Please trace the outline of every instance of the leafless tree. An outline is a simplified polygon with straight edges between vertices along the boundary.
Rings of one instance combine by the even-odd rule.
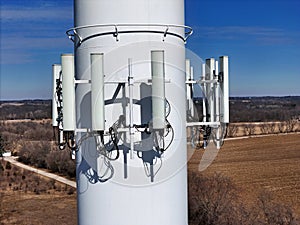
[[[3,209],[3,201],[4,195],[1,191],[0,193],[0,220],[1,222],[3,218],[4,220],[3,216],[4,216],[2,211]]]
[[[295,119],[289,119],[291,120],[287,120],[286,123],[286,128],[287,132],[294,132],[295,130],[295,128],[297,124],[297,120]]]
[[[300,130],[300,120],[297,120],[297,124],[295,130],[297,132],[299,132]]]
[[[234,124],[229,124],[227,133],[228,137],[235,137],[237,134],[238,130],[238,126]]]
[[[246,136],[250,136],[254,134],[255,132],[255,125],[251,124],[252,123],[248,123],[244,125],[244,133]]]
[[[66,175],[70,177],[75,177],[75,168],[76,166],[74,161],[72,159],[71,161],[70,152],[68,151],[58,151],[57,148],[53,148],[47,155],[45,159],[46,160],[47,168],[51,170],[53,172],[58,172],[58,173]]]
[[[268,124],[266,123],[262,123],[259,128],[260,128],[261,134],[268,134],[269,130],[268,128]]]
[[[275,132],[276,124],[274,123],[269,123],[268,126],[268,133],[274,134]]]
[[[196,225],[232,224],[237,219],[237,215],[235,215],[236,209],[235,201],[237,198],[237,191],[235,186],[230,179],[219,174],[214,174],[216,175],[210,177],[206,177],[196,173],[190,173],[189,182],[190,182],[189,189],[189,197],[190,211],[189,211],[191,223]],[[239,224],[238,222],[233,224]]]
[[[35,166],[39,168],[46,168],[46,157],[47,155],[50,151],[50,142],[44,141],[41,141],[37,142],[25,142],[20,150],[19,155],[19,161],[24,162],[22,163],[29,164]]]
[[[274,225],[294,225],[298,224],[298,222],[295,216],[293,211],[290,207],[283,204],[278,203],[274,200],[272,195],[271,193],[266,191],[263,191],[259,194],[258,199],[258,203],[257,205],[260,210],[260,217],[259,215],[260,220],[260,224],[267,225],[271,224]]]
[[[282,133],[286,132],[286,122],[282,122],[278,124],[278,127],[279,133]]]

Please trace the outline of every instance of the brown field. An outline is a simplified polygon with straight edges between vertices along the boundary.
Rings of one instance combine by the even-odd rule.
[[[228,140],[221,149],[213,163],[203,173],[208,174],[212,174],[216,172],[221,173],[233,179],[242,192],[244,197],[250,201],[254,201],[255,197],[258,193],[264,189],[270,191],[278,201],[282,202],[289,205],[300,215],[300,134],[288,134],[286,135],[279,135],[264,137],[255,137],[238,140]],[[198,171],[198,165],[202,155],[203,150],[197,150],[189,162],[189,170]]]
[[[233,179],[244,195],[241,197],[249,202],[254,202],[257,195],[262,189],[266,189],[272,192],[277,200],[284,203],[289,204],[295,209],[297,214],[300,215],[300,134],[290,134],[286,135],[279,135],[264,137],[255,137],[237,140],[229,140],[225,142],[217,157],[207,170],[204,171],[205,174],[221,173]],[[30,224],[34,225],[45,224],[49,225],[64,224],[68,224],[72,225],[76,224],[76,194],[69,195],[66,193],[43,193],[37,194],[30,192],[26,193],[18,191],[8,190],[0,193],[1,225],[13,224],[24,225]],[[189,170],[197,171],[203,150],[197,150],[189,162]]]
[[[40,194],[38,195],[31,193],[6,192],[1,204],[2,204],[3,215],[0,222],[1,225],[10,225],[14,224],[19,225],[51,225],[68,224],[73,225],[77,223],[76,204],[76,195],[58,194]]]
[[[62,224],[76,224],[77,219],[76,210],[76,190],[73,188],[59,182],[13,165],[10,163],[0,159],[0,225],[10,225],[14,224],[19,225],[42,225],[47,224],[51,225]]]

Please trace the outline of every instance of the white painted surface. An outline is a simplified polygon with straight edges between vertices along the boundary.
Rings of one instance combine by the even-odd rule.
[[[124,157],[122,152],[119,159],[112,162],[114,169],[114,175],[112,179],[104,183],[92,181],[89,176],[94,171],[99,171],[95,144],[92,138],[85,140],[76,155],[77,167],[78,223],[82,225],[88,224],[121,225],[182,225],[187,224],[187,179],[186,156],[186,119],[185,54],[184,42],[179,38],[173,35],[164,35],[160,33],[119,33],[115,35],[99,35],[108,32],[116,31],[114,27],[94,27],[90,28],[77,30],[80,36],[85,38],[80,45],[75,43],[76,80],[90,80],[90,53],[104,53],[105,93],[105,131],[123,115],[129,118],[129,105],[124,106],[123,98],[128,98],[128,59],[132,58],[132,71],[134,79],[133,96],[135,100],[146,102],[134,105],[134,124],[148,123],[151,118],[151,104],[146,103],[147,98],[151,97],[151,74],[151,50],[165,51],[165,72],[166,80],[170,80],[165,86],[165,95],[171,106],[171,110],[168,120],[174,129],[174,139],[170,147],[164,154],[161,168],[151,184],[150,178],[145,175],[144,167],[141,159],[135,154],[133,159],[127,158],[128,179],[124,179]],[[129,0],[125,1],[117,0],[113,1],[103,0],[75,0],[75,27],[97,24],[135,24],[139,23],[150,24],[184,24],[184,0]],[[76,103],[77,129],[92,128],[91,109],[91,84],[78,84],[76,88]],[[150,29],[149,27],[129,26],[131,27],[118,27],[118,32],[131,30],[146,31]],[[119,83],[125,84],[125,91],[121,88],[120,93],[115,94]],[[173,28],[174,32],[184,35],[184,30],[180,28]],[[130,146],[128,132],[123,144]],[[161,31],[161,27],[150,27],[157,31]],[[159,168],[159,158],[155,170]],[[116,99],[111,99],[116,94]],[[127,126],[130,121],[126,120]],[[142,140],[141,135],[136,131]],[[114,104],[109,104],[110,100]],[[166,141],[170,141],[169,136]]]

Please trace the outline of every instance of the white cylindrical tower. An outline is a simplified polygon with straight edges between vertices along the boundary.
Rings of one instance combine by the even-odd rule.
[[[102,224],[107,225],[187,225],[187,181],[186,152],[186,98],[185,75],[185,43],[186,37],[184,23],[184,0],[74,0],[75,20],[74,37],[75,49],[75,74],[77,82],[76,95],[77,141],[80,145],[76,155],[77,173],[78,223],[82,225]],[[86,134],[92,129],[92,103],[93,99],[92,86],[89,81],[93,82],[91,64],[91,54],[101,54],[103,58],[104,88],[104,110],[105,120],[103,136],[96,144],[94,138]],[[166,99],[165,119],[165,128],[156,132],[152,132],[149,124],[153,124],[153,97],[151,67],[151,52],[162,53],[157,56],[163,55],[164,65],[158,69],[164,71],[164,77],[159,78],[159,82],[164,78],[164,86],[159,85],[165,96],[158,96]],[[129,157],[130,149],[134,147],[133,155]],[[128,67],[128,58],[132,64]],[[132,126],[137,129],[128,129]]]

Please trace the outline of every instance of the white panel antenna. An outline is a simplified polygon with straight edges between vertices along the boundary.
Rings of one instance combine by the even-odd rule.
[[[210,141],[211,137],[218,150],[222,146],[226,133],[226,127],[229,122],[229,101],[228,78],[228,56],[223,56],[219,58],[220,63],[213,58],[206,59],[205,64],[202,65],[202,75],[199,80],[187,79],[186,82],[188,86],[194,84],[199,84],[202,90],[203,96],[202,100],[203,112],[202,117],[202,121],[187,122],[187,127],[192,127],[192,145],[196,146],[199,144],[195,144],[199,139],[199,135],[202,136],[202,147],[206,148]],[[190,88],[187,88],[187,96],[190,96]]]
[[[209,82],[208,84],[207,82],[206,89],[206,93],[205,95],[208,101],[208,106],[206,106],[208,121],[210,122],[214,122],[215,120],[215,106],[214,89],[214,84],[211,82],[209,81],[213,81],[214,79],[215,61],[214,57],[209,59],[206,59],[205,74],[205,80]]]
[[[164,51],[151,51],[151,63],[152,85],[152,111],[153,125],[153,129],[156,130],[164,129],[165,127],[165,80],[164,55]]]
[[[63,54],[61,55],[62,77],[62,84],[63,106],[63,130],[66,131],[75,131],[76,126],[75,111],[75,86],[74,65],[74,55],[72,54]]]
[[[221,83],[221,89],[223,93],[223,101],[221,101],[221,107],[223,111],[223,116],[221,116],[221,121],[224,123],[229,123],[229,64],[229,60],[228,56],[223,56],[219,58],[220,62],[220,74],[222,82]]]
[[[92,127],[93,131],[104,131],[105,129],[105,123],[104,104],[105,106],[104,99],[104,55],[101,53],[92,53],[91,56],[91,97],[92,123]]]

